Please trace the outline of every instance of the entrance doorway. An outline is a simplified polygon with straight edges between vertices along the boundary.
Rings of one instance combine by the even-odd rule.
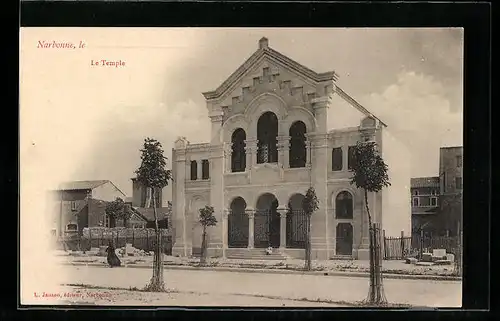
[[[336,228],[336,255],[352,255],[353,233],[353,229],[351,223],[339,223]]]
[[[278,205],[278,201],[273,194],[266,193],[260,196],[257,203],[254,221],[254,247],[259,248],[266,248],[270,246],[277,249],[280,245],[280,227],[281,221],[277,211]]]

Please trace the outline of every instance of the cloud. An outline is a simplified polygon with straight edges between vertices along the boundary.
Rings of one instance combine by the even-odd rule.
[[[432,77],[422,73],[410,72],[403,72],[399,74],[397,82],[389,86],[380,93],[374,93],[363,99],[363,104],[388,125],[388,129],[409,148],[413,160],[412,171],[412,176],[427,176],[436,175],[438,171],[439,148],[445,146],[463,145],[463,116],[461,112],[452,112],[450,101],[446,95],[446,88],[442,83]]]
[[[87,149],[85,155],[80,156],[78,163],[73,165],[72,179],[110,179],[127,195],[131,195],[131,185],[130,178],[134,176],[134,172],[140,164],[140,150],[146,137],[154,138],[161,142],[164,150],[164,154],[169,160],[166,166],[171,167],[171,149],[178,136],[186,136],[190,142],[208,142],[211,126],[207,108],[190,100],[174,103],[156,103],[149,106],[127,106],[120,108],[111,109],[101,114],[99,125],[92,128],[92,134],[88,138],[92,143],[91,147]]]

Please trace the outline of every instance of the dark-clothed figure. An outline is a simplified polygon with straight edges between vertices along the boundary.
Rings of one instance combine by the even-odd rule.
[[[111,268],[114,267],[121,266],[121,262],[115,252],[115,249],[112,243],[111,242],[108,246],[107,250],[106,248],[107,256],[107,261],[108,263]]]

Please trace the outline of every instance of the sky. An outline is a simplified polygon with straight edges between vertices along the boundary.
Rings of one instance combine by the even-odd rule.
[[[26,189],[36,194],[40,189],[55,187],[59,181],[109,179],[130,197],[132,189],[131,179],[140,163],[140,151],[145,137],[157,138],[162,144],[168,158],[177,136],[185,136],[191,142],[206,142],[210,132],[210,122],[202,92],[214,90],[257,49],[259,38],[266,36],[269,40],[269,46],[317,72],[334,70],[339,76],[338,85],[387,124],[392,133],[410,148],[412,159],[412,177],[437,176],[440,147],[462,145],[463,115],[463,29],[299,29],[160,28],[22,28],[21,33],[20,54],[20,131],[21,179]],[[74,42],[77,49],[37,48],[39,41]],[[125,66],[120,68],[96,66],[91,63],[102,59],[125,62]],[[84,48],[78,48],[80,41],[86,44]],[[167,189],[165,201],[171,198]]]

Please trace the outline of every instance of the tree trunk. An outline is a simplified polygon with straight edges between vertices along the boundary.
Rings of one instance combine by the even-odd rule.
[[[306,240],[305,259],[305,268],[308,272],[312,269],[311,256],[311,216],[309,213],[307,216],[307,235]]]
[[[375,255],[374,242],[375,234],[373,229],[371,217],[369,209],[368,198],[368,193],[366,189],[364,189],[365,206],[367,211],[368,218],[369,232],[369,248],[370,280],[369,299],[369,303],[374,303],[376,295],[375,294],[376,283],[375,268],[375,261],[374,263]]]
[[[155,292],[164,291],[163,268],[163,264],[162,260],[163,256],[161,244],[161,237],[159,228],[157,212],[156,207],[156,202],[154,194],[154,188],[151,188],[151,196],[153,204],[153,208],[155,223],[155,236],[156,240],[155,244],[154,253],[153,276],[151,281],[151,285],[150,289]]]
[[[206,226],[203,226],[202,243],[201,249],[200,264],[203,265],[206,263]]]

